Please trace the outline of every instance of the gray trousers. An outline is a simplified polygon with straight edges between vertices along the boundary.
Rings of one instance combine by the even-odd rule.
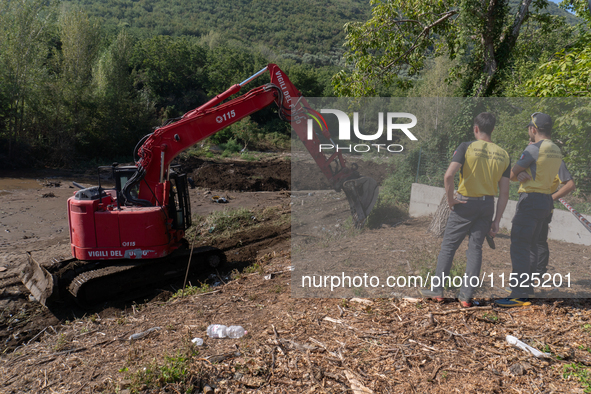
[[[533,294],[534,290],[530,282],[532,272],[540,272],[544,270],[541,266],[538,271],[537,260],[532,259],[532,250],[537,256],[537,242],[552,212],[553,206],[553,201],[550,194],[532,193],[521,193],[517,206],[516,212],[512,222],[510,251],[512,264],[512,274],[516,279],[510,283],[512,292],[511,293],[511,298],[527,298]]]
[[[448,219],[437,263],[436,274],[440,279],[449,276],[450,271],[456,251],[466,236],[469,235],[468,249],[466,253],[467,261],[465,275],[460,292],[459,299],[468,300],[472,297],[474,289],[470,284],[470,278],[474,276],[479,277],[482,263],[482,246],[486,235],[489,231],[491,226],[494,212],[494,197],[488,195],[485,200],[469,200],[464,204],[456,204]],[[443,291],[444,283],[438,288],[432,288],[436,291]]]
[[[552,212],[542,224],[542,228],[538,237],[535,245],[531,248],[530,257],[530,264],[532,273],[539,273],[541,278],[543,274],[547,273],[547,268],[549,261],[549,247],[548,243],[549,223],[551,223],[552,217]]]

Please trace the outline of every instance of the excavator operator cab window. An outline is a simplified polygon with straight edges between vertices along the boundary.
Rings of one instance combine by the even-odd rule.
[[[118,167],[113,169],[114,172],[113,175],[115,179],[115,188],[117,192],[117,198],[121,205],[124,205],[125,199],[122,193],[122,189],[130,178],[135,174],[136,170],[136,166],[126,166],[122,167]],[[137,198],[139,193],[139,185],[135,185],[130,191],[131,197]]]

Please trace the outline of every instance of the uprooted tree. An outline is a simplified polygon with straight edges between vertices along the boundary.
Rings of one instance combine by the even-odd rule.
[[[438,207],[428,228],[427,231],[432,234],[436,237],[442,237],[445,231],[445,229],[451,210],[447,202],[447,195],[444,194]]]

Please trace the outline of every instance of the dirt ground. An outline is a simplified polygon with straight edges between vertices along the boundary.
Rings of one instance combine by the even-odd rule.
[[[429,219],[404,218],[374,230],[356,230],[350,226],[348,204],[341,194],[327,191],[315,180],[290,192],[290,161],[282,157],[262,161],[194,162],[191,173],[199,187],[190,191],[193,214],[206,216],[213,211],[243,207],[256,211],[273,206],[274,221],[258,223],[252,230],[238,232],[232,239],[212,238],[211,244],[225,251],[230,264],[202,292],[180,298],[170,298],[179,285],[158,289],[146,300],[108,303],[91,310],[48,310],[32,300],[16,275],[27,250],[42,264],[70,255],[65,200],[76,190],[68,186],[73,179],[90,186],[92,181],[61,173],[58,178],[28,177],[9,181],[0,178],[0,192],[4,203],[0,213],[0,380],[0,393],[131,393],[171,393],[207,391],[206,385],[221,393],[450,393],[581,393],[591,385],[591,302],[587,299],[536,299],[531,306],[510,310],[499,310],[484,296],[479,307],[461,310],[455,301],[439,304],[400,294],[368,299],[371,294],[347,294],[332,298],[312,298],[318,294],[297,295],[299,270],[328,271],[332,260],[343,260],[363,249],[377,251],[377,257],[397,273],[416,273],[436,256],[441,240],[426,235]],[[568,262],[587,268],[591,248],[551,241],[551,269]],[[509,237],[501,233],[495,250],[485,249],[483,269],[490,266],[507,269]],[[241,324],[249,333],[241,339],[209,339],[205,333],[208,324]],[[507,334],[550,354],[548,358],[536,358],[506,342]],[[198,172],[205,170],[216,181],[208,185]],[[228,204],[210,202],[213,195],[226,196]],[[130,335],[154,329],[138,340],[129,340]],[[194,346],[190,340],[203,337],[204,346]],[[320,215],[324,227],[315,222]],[[457,255],[463,256],[464,244]]]
[[[432,217],[410,218],[402,214],[379,228],[356,231],[351,224],[348,203],[342,194],[331,191],[318,191],[310,193],[292,192],[292,262],[296,269],[292,291],[298,296],[314,297],[368,297],[417,296],[416,288],[408,284],[411,276],[427,279],[427,273],[433,274],[442,240],[427,233]],[[588,268],[591,261],[591,246],[549,240],[550,256],[547,275],[536,291],[538,298],[587,298],[591,296],[591,273]],[[474,297],[484,302],[508,296],[503,287],[508,287],[512,269],[510,254],[510,232],[503,228],[495,239],[496,249],[492,249],[485,243],[483,247],[483,258],[481,270],[482,285],[476,290]],[[380,279],[380,284],[375,287],[367,285],[332,291],[323,286],[302,288],[294,285],[302,282],[302,275],[321,277],[342,273],[351,277],[365,273]],[[465,271],[468,239],[460,245],[454,259],[453,276],[462,276]],[[396,285],[388,286],[383,284],[388,277],[396,278]],[[457,297],[458,288],[445,294],[451,298]],[[406,286],[404,280],[399,281],[399,277],[406,277]]]
[[[325,176],[307,152],[298,152],[297,154],[287,155],[255,162],[249,161],[229,161],[221,162],[213,160],[206,160],[197,157],[185,156],[179,161],[183,167],[192,168],[191,175],[196,185],[200,187],[233,191],[269,191],[292,190],[329,190],[331,187]],[[358,167],[361,175],[372,176],[379,184],[394,170],[388,165],[361,160],[355,156],[347,161],[347,165]]]

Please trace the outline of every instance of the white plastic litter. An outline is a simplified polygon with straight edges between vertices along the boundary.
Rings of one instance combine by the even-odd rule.
[[[247,334],[247,332],[243,327],[239,326],[230,326],[228,327],[224,325],[219,325],[215,324],[211,325],[207,328],[207,335],[211,338],[231,338],[236,339],[241,337]]]
[[[538,358],[550,358],[552,354],[548,353],[542,352],[526,344],[515,337],[507,334],[506,338],[507,342],[512,345],[521,349],[529,353]]]
[[[203,345],[204,342],[202,338],[199,338],[197,337],[192,339],[192,343],[196,345],[196,346],[200,346]]]
[[[130,335],[129,340],[135,340],[140,339],[144,337],[150,333],[161,329],[160,327],[154,327],[145,331],[138,333]]]

